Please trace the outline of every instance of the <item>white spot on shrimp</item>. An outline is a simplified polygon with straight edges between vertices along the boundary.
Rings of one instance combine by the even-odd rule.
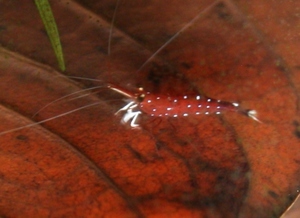
[[[201,112],[196,112],[196,115],[199,115],[200,113]]]
[[[217,109],[220,109],[222,107],[218,106],[217,105]]]
[[[161,117],[164,115],[160,114],[157,116]]]
[[[178,117],[178,115],[176,114],[174,115],[172,116],[174,117]]]
[[[217,100],[218,103],[222,101],[221,100]]]
[[[182,97],[185,99],[189,98],[185,95],[185,96]]]
[[[155,98],[158,100],[161,98],[159,96]]]
[[[148,99],[147,103],[151,103],[153,101],[149,100]]]
[[[207,102],[211,102],[211,101],[210,97],[208,100],[207,98]]]
[[[206,108],[210,108],[209,104],[208,106],[207,104]]]
[[[218,112],[215,113],[218,114],[218,115],[222,113],[218,111]]]
[[[206,115],[210,114],[208,113],[210,112],[205,112]]]
[[[152,111],[154,112],[158,109],[155,108],[153,108]]]
[[[154,116],[154,114],[151,114],[151,116]]]
[[[240,105],[237,103],[232,103],[233,106],[238,107]]]
[[[188,108],[191,108],[191,105],[187,105]]]
[[[188,114],[186,113],[184,113],[183,116],[188,116]]]
[[[200,96],[196,96],[196,100],[200,100],[201,97]]]
[[[176,99],[174,99],[173,102],[175,102],[175,103],[179,101]]]
[[[199,103],[198,108],[201,108],[203,106],[200,104]]]
[[[168,111],[172,110],[172,108],[167,108]]]

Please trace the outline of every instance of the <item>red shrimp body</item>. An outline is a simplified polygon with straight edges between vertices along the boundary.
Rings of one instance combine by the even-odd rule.
[[[119,110],[116,114],[122,111],[126,112],[123,117],[121,123],[128,123],[131,119],[131,128],[137,128],[140,126],[135,122],[140,114],[143,113],[156,117],[182,117],[200,115],[216,114],[220,114],[224,111],[230,111],[237,112],[241,114],[245,115],[253,119],[258,122],[262,122],[256,118],[256,110],[246,110],[240,107],[238,103],[233,103],[214,99],[199,95],[182,95],[174,96],[162,94],[163,95],[152,94],[149,92],[145,92],[143,88],[139,88],[137,92],[133,92],[113,84],[108,84],[108,88],[117,92],[127,97],[132,100],[128,104]]]
[[[167,116],[175,117],[195,115],[206,115],[214,113],[219,115],[223,111],[233,111],[238,112],[238,104],[234,103],[226,102],[198,95],[183,95],[179,96],[161,95],[155,95],[147,92],[144,96],[143,100],[139,103],[139,107],[141,111],[152,116],[156,116],[160,117]]]

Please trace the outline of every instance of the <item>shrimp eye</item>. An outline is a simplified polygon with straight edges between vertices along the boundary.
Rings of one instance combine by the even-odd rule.
[[[136,98],[138,102],[142,102],[144,100],[145,96],[144,92],[143,94],[144,90],[143,87],[139,87],[138,90],[140,93],[141,94],[137,94],[137,98]]]
[[[142,102],[144,100],[145,96],[144,92],[143,94],[140,94],[137,96],[137,100],[138,102]]]

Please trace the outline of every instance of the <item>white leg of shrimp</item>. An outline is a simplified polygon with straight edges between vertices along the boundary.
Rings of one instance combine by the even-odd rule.
[[[140,114],[142,114],[142,112],[140,111],[133,111],[133,109],[137,108],[138,104],[136,102],[132,101],[130,102],[122,108],[118,110],[115,114],[117,114],[122,111],[126,111],[126,112],[123,116],[122,120],[120,121],[123,123],[127,123],[130,119],[131,121],[130,126],[133,128],[139,128],[139,126],[136,122],[137,119]]]

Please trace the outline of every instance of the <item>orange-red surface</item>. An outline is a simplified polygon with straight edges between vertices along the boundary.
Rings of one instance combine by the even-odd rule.
[[[112,39],[111,54],[107,55],[108,38],[115,1],[55,1],[51,2],[60,33],[67,67],[67,75],[87,77],[115,83],[133,91],[139,85],[152,92],[174,94],[198,92],[217,99],[240,102],[243,107],[257,110],[263,125],[237,113],[186,118],[154,120],[144,114],[140,121],[142,130],[133,130],[120,123],[120,116],[113,115],[124,103],[121,96],[107,89],[100,89],[99,93],[55,103],[31,118],[37,111],[50,102],[76,91],[99,84],[85,81],[75,82],[60,76],[54,55],[33,1],[25,1],[22,5],[15,1],[2,1],[0,9],[0,42],[2,46],[0,60],[0,132],[46,119],[91,103],[100,104],[48,122],[0,136],[0,215],[6,217],[224,217],[279,217],[298,194],[299,180],[300,146],[299,93],[300,85],[298,52],[299,34],[299,7],[297,1],[220,1],[213,2],[205,0],[191,1],[152,1],[121,1],[117,13]],[[141,70],[137,71],[147,59],[174,34],[200,12],[202,16]]]

